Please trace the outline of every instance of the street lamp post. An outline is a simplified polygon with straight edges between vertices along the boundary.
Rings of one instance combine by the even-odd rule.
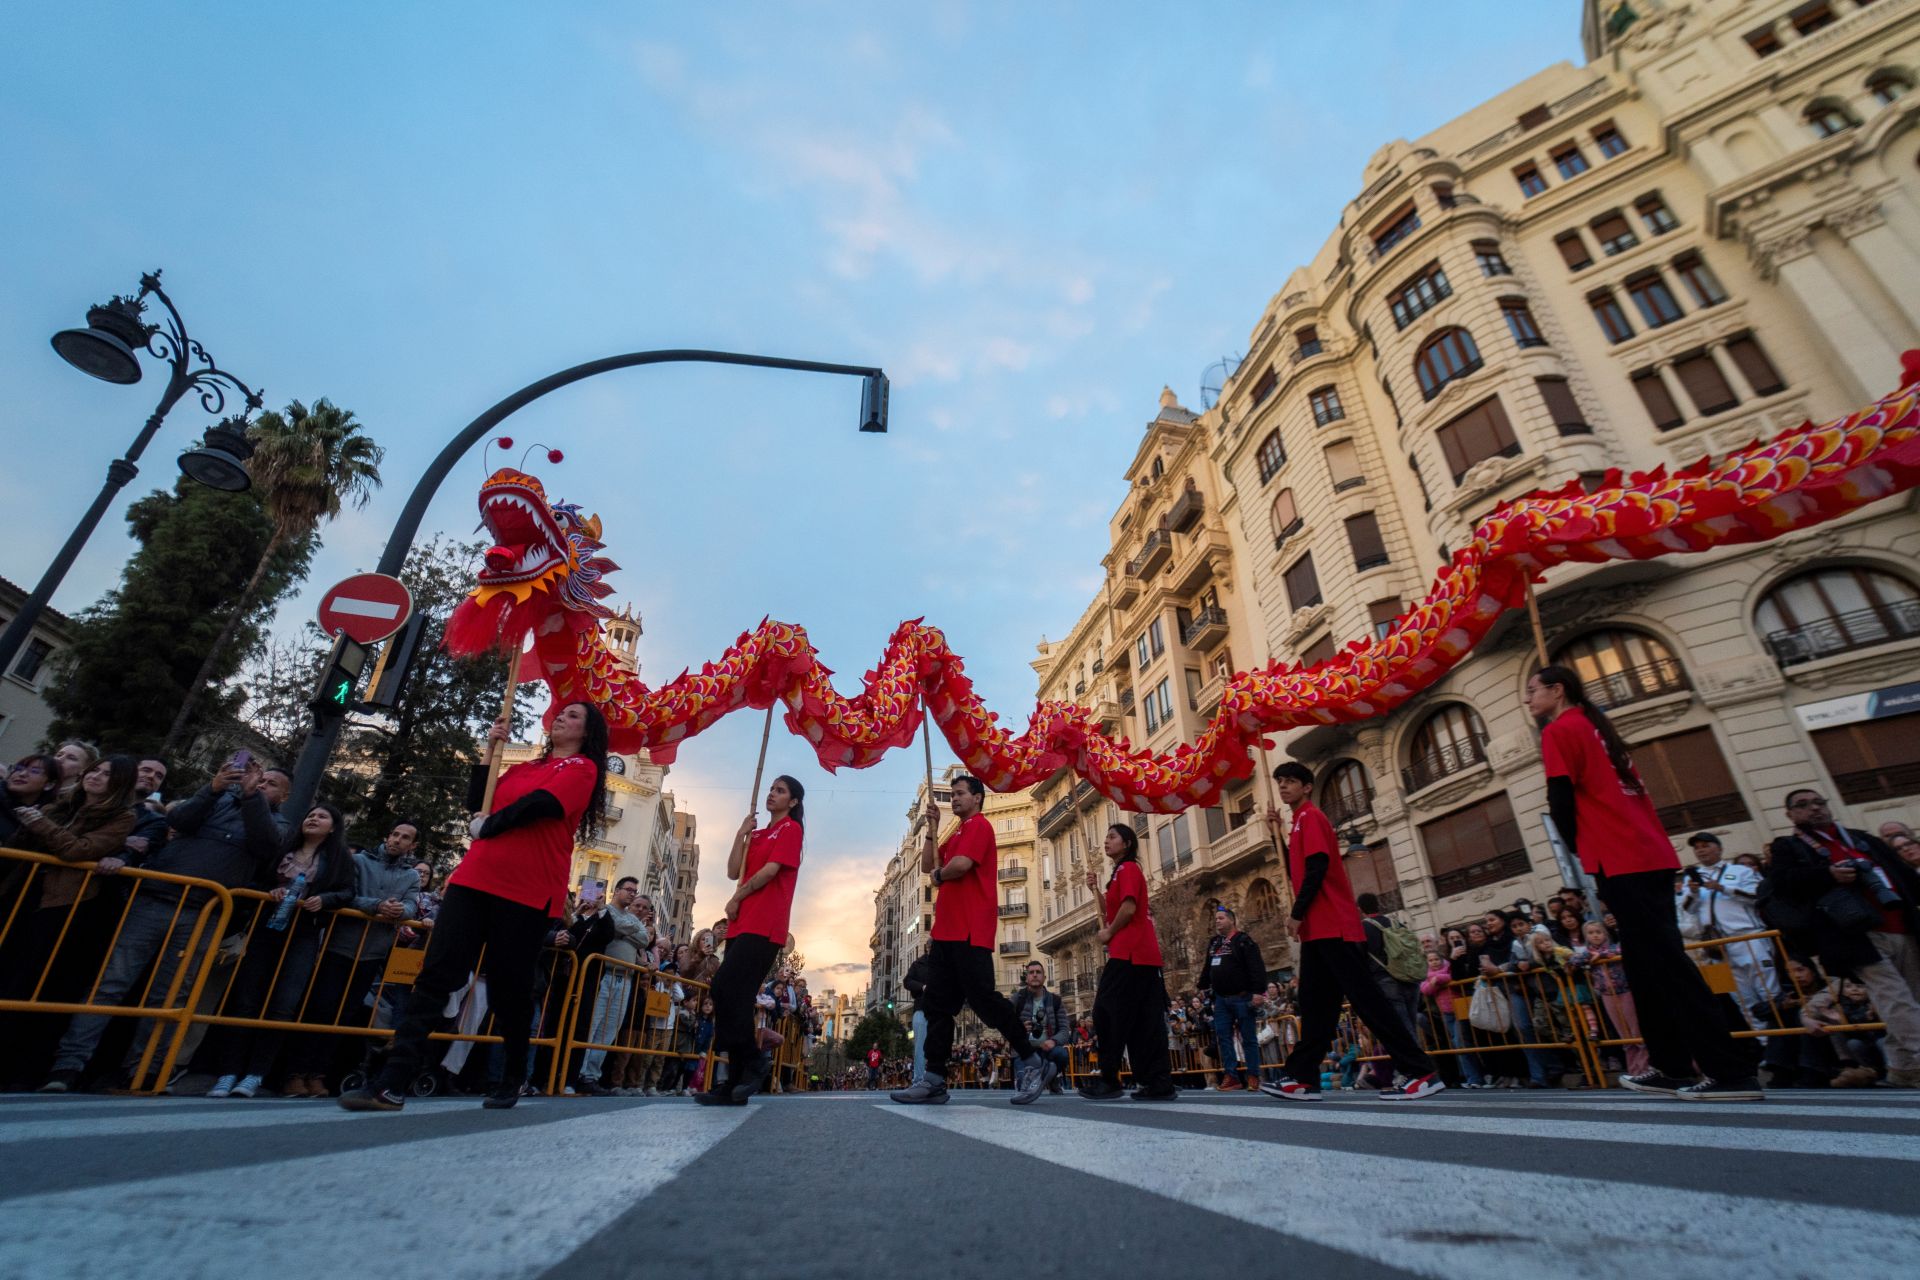
[[[138,295],[118,298],[89,310],[87,328],[63,330],[51,339],[55,351],[72,366],[102,380],[124,385],[139,381],[143,373],[136,353],[141,348],[170,365],[169,378],[158,404],[124,456],[110,462],[105,485],[0,637],[0,673],[10,669],[44,608],[117,494],[138,474],[136,463],[172,408],[188,392],[197,392],[206,412],[218,415],[224,411],[228,390],[239,393],[248,413],[261,407],[262,396],[216,365],[200,343],[188,335],[181,317],[160,284],[159,270],[142,275]],[[181,467],[195,481],[230,491],[244,491],[250,484],[243,462],[249,451],[243,414],[207,431],[204,445],[182,456]],[[147,296],[157,298],[168,314],[160,326],[142,320]]]
[[[552,392],[592,376],[642,365],[673,363],[714,363],[856,376],[863,380],[859,431],[871,433],[887,432],[889,383],[883,371],[877,368],[699,349],[669,349],[624,354],[580,364],[545,377],[504,398],[472,421],[441,450],[417,483],[391,533],[376,569],[380,573],[398,577],[413,545],[419,526],[438,489],[459,459],[511,414]],[[317,717],[296,762],[285,812],[302,814],[310,807],[345,720],[342,716]]]

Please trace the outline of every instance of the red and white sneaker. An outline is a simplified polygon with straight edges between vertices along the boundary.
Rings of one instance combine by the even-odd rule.
[[[1260,1091],[1272,1097],[1295,1101],[1320,1101],[1322,1096],[1318,1089],[1303,1084],[1287,1076],[1282,1075],[1271,1081],[1262,1082],[1259,1086]]]
[[[1381,1099],[1392,1101],[1410,1101],[1424,1099],[1445,1089],[1445,1083],[1434,1073],[1402,1081],[1380,1092]]]

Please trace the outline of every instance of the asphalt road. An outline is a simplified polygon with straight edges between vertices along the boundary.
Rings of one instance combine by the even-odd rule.
[[[1762,1104],[1690,1104],[1622,1095],[1446,1094],[1423,1104],[1384,1104],[1363,1095],[1301,1106],[1255,1097],[1190,1094],[1175,1104],[1090,1103],[1069,1095],[1014,1109],[1003,1092],[959,1094],[946,1107],[900,1108],[873,1094],[776,1097],[739,1109],[700,1109],[685,1099],[535,1099],[506,1114],[481,1111],[474,1100],[412,1102],[401,1115],[351,1115],[326,1102],[13,1096],[0,1102],[0,1278],[151,1276],[175,1280],[302,1280],[305,1276],[594,1277],[674,1274],[773,1277],[1069,1276],[1190,1277],[1589,1276],[1606,1280],[1898,1275],[1920,1270],[1920,1093],[1780,1093]]]

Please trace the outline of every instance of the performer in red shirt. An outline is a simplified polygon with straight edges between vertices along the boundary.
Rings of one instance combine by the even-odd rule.
[[[1058,1072],[1057,1066],[1037,1053],[1009,998],[995,988],[993,947],[998,918],[996,874],[997,845],[990,821],[979,813],[987,789],[977,778],[959,774],[952,784],[952,808],[960,824],[944,843],[938,843],[939,807],[928,795],[921,869],[938,885],[928,958],[930,973],[918,1006],[927,1019],[924,1075],[907,1088],[890,1093],[893,1101],[910,1104],[947,1102],[946,1074],[954,1035],[954,1019],[963,1006],[970,1006],[982,1021],[1002,1035],[1016,1059],[1014,1104],[1025,1105],[1035,1100]]]
[[[789,920],[804,840],[804,788],[798,780],[783,774],[772,782],[765,800],[770,819],[767,827],[756,830],[753,812],[744,819],[728,857],[728,876],[739,884],[723,911],[728,924],[726,953],[710,984],[714,1010],[714,1046],[728,1055],[728,1081],[695,1096],[701,1105],[744,1105],[770,1079],[772,1055],[761,1049],[755,1036],[755,1002],[768,973],[788,937]]]
[[[1528,678],[1525,705],[1540,724],[1550,812],[1561,839],[1595,880],[1598,896],[1617,919],[1622,966],[1633,997],[1652,1069],[1618,1079],[1627,1089],[1693,1100],[1756,1100],[1764,1097],[1751,1064],[1736,1051],[1713,995],[1683,946],[1675,912],[1674,883],[1680,864],[1622,738],[1601,709],[1588,700],[1579,677],[1569,668],[1550,664]]]
[[[1101,1075],[1077,1091],[1093,1101],[1124,1097],[1119,1081],[1122,1052],[1127,1056],[1138,1087],[1131,1097],[1144,1101],[1176,1099],[1180,1094],[1172,1083],[1166,1019],[1167,997],[1162,971],[1163,961],[1149,902],[1147,881],[1138,861],[1138,836],[1128,824],[1113,824],[1105,834],[1104,851],[1114,865],[1104,890],[1104,926],[1095,939],[1107,948],[1108,960],[1100,976],[1093,1011]],[[1088,869],[1088,888],[1099,892],[1097,873]]]
[[[1277,1098],[1305,1101],[1319,1100],[1320,1066],[1333,1042],[1343,997],[1385,1050],[1403,1080],[1379,1093],[1384,1100],[1419,1100],[1445,1088],[1399,1011],[1393,1007],[1374,979],[1361,916],[1343,866],[1332,824],[1310,798],[1314,774],[1304,765],[1290,760],[1273,769],[1280,796],[1293,812],[1292,830],[1285,840],[1289,876],[1295,891],[1291,934],[1299,943],[1300,1038],[1276,1079],[1260,1084],[1261,1091]],[[1277,836],[1281,822],[1278,811],[1270,807],[1266,815]]]
[[[600,713],[585,702],[562,707],[551,725],[546,753],[505,770],[496,788],[494,812],[472,821],[473,842],[448,882],[424,960],[377,1081],[341,1095],[340,1105],[354,1111],[399,1111],[450,994],[466,984],[484,949],[488,997],[505,1052],[505,1075],[482,1105],[495,1109],[513,1107],[526,1078],[536,964],[552,922],[564,914],[573,846],[603,829],[609,728]],[[493,726],[489,740],[506,743],[511,731],[504,719]]]

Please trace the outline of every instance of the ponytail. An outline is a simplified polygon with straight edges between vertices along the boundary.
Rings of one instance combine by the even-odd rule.
[[[1631,793],[1644,789],[1634,767],[1628,745],[1601,708],[1589,700],[1579,677],[1572,669],[1559,665],[1549,665],[1539,669],[1534,676],[1541,684],[1560,689],[1569,706],[1580,709],[1599,734],[1622,788]]]

